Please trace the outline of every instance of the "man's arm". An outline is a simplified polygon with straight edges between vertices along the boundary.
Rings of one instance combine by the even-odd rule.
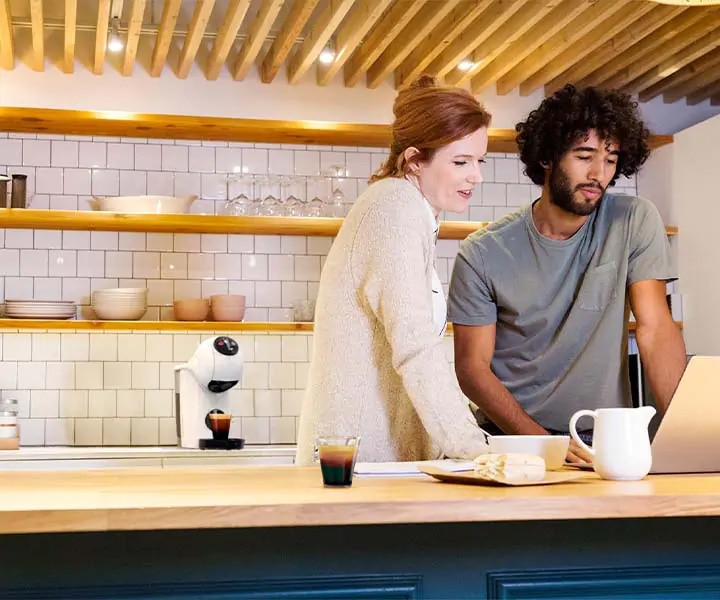
[[[513,396],[494,374],[490,367],[495,345],[495,324],[479,326],[470,326],[454,324],[455,371],[461,388],[464,394],[481,409],[484,414],[504,432],[509,434],[542,435],[549,433],[528,415]]]
[[[664,414],[686,366],[686,350],[680,330],[673,321],[666,300],[666,286],[663,280],[642,280],[629,285],[629,295],[630,305],[637,321],[636,338],[640,354],[659,413]]]
[[[495,324],[479,326],[470,326],[453,324],[456,374],[463,393],[482,410],[484,414],[504,432],[508,434],[533,435],[545,435],[549,433],[542,426],[532,419],[492,371],[490,367],[495,345]],[[566,459],[570,462],[592,462],[592,457],[572,440]]]

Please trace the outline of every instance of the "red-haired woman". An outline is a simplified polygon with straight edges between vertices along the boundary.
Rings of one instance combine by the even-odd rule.
[[[323,268],[316,306],[312,361],[299,424],[297,464],[312,464],[315,437],[331,435],[360,435],[359,461],[397,461],[435,459],[443,456],[473,458],[486,450],[486,441],[462,395],[443,348],[446,311],[444,293],[433,265],[440,211],[464,212],[476,186],[482,180],[481,165],[487,150],[489,115],[473,96],[462,89],[436,86],[432,78],[425,76],[398,94],[394,106],[393,136],[389,157],[354,204],[336,238]]]

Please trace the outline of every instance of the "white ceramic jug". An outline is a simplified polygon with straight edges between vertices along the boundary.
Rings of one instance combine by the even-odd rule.
[[[650,470],[652,462],[648,425],[656,411],[654,407],[646,406],[638,408],[614,408],[578,411],[570,418],[569,431],[573,439],[593,456],[594,469],[603,479],[618,480],[639,480],[646,476]],[[593,448],[588,447],[579,437],[576,428],[577,420],[584,416],[591,416],[594,420]]]

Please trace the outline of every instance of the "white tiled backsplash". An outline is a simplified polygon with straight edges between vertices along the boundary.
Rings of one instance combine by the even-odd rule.
[[[292,321],[292,304],[316,296],[321,267],[333,239],[320,237],[23,230],[0,230],[0,299],[63,299],[78,302],[80,317],[92,317],[88,304],[93,289],[122,286],[149,288],[147,320],[172,319],[172,299],[238,292],[247,296],[246,321]],[[21,444],[26,445],[152,445],[175,444],[172,365],[186,361],[206,334],[155,332],[28,332],[0,331],[0,388],[4,397],[18,397],[21,410]],[[344,166],[347,177],[337,181],[349,203],[366,187],[369,175],[385,160],[386,149],[369,148],[13,134],[0,134],[0,173],[26,173],[30,208],[88,210],[91,195],[199,195],[190,212],[219,214],[226,199],[225,177],[229,173],[319,175],[334,166]],[[313,335],[300,333],[251,334],[231,332],[241,345],[247,362],[242,389],[233,391],[235,421],[247,443],[294,444],[297,423]],[[539,190],[524,176],[516,154],[490,154],[484,169],[484,178],[464,215],[444,214],[445,219],[483,221],[495,220],[536,197]],[[459,242],[440,239],[437,249],[437,269],[446,289]],[[619,180],[616,190],[635,193],[635,180]],[[452,342],[447,340],[448,359],[452,361]]]

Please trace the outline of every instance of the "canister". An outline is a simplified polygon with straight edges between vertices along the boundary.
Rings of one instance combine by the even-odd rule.
[[[7,187],[7,183],[11,179],[6,175],[0,173],[0,208],[5,208],[8,206]]]
[[[0,402],[0,450],[5,449],[17,449],[18,445],[18,429],[17,425],[18,407],[18,401],[15,399],[2,399]]]

